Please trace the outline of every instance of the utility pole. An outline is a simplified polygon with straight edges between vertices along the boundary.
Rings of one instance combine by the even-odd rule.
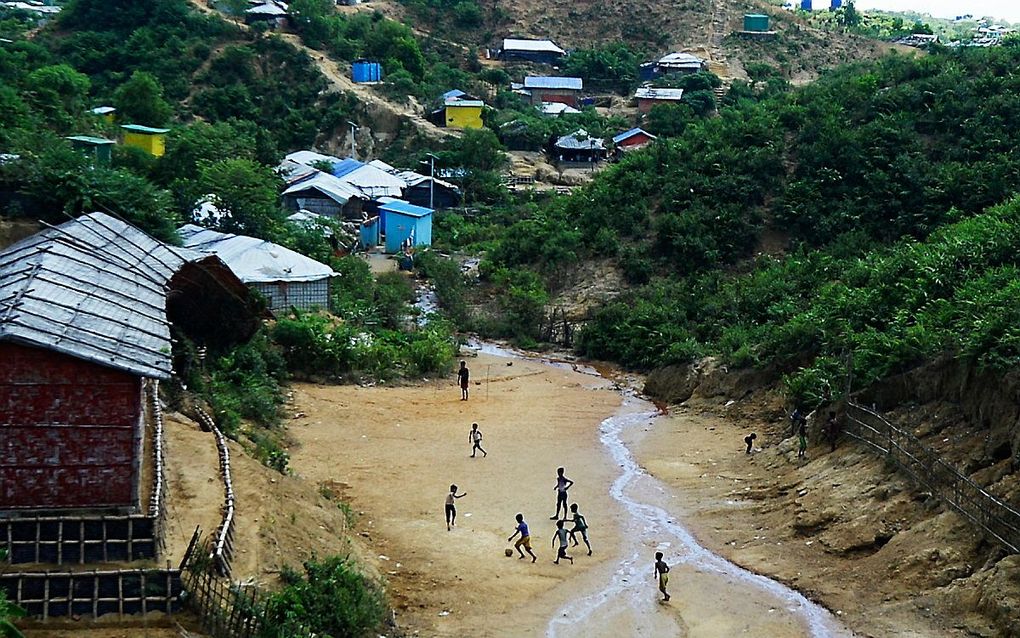
[[[439,158],[431,153],[426,153],[429,158],[430,172],[430,193],[429,208],[434,210],[434,161]]]
[[[356,139],[355,134],[357,129],[360,128],[357,124],[352,121],[347,121],[351,128],[351,158],[356,160]]]

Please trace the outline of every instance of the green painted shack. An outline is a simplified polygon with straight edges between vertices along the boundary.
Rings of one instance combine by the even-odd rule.
[[[94,165],[103,166],[110,166],[112,158],[112,147],[117,143],[113,140],[97,137],[80,135],[82,136],[71,136],[67,138],[71,143],[73,148],[85,154],[93,160]]]
[[[769,31],[769,16],[761,14],[744,14],[744,31],[751,32],[765,32]]]

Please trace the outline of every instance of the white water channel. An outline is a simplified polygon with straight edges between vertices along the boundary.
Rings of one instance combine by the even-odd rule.
[[[653,426],[661,414],[652,403],[639,397],[633,390],[623,389],[624,401],[617,413],[600,424],[600,440],[621,473],[610,486],[610,494],[629,514],[624,524],[627,548],[623,557],[591,591],[580,592],[559,610],[547,624],[546,638],[582,635],[610,635],[614,617],[625,610],[628,615],[627,625],[635,635],[687,636],[687,628],[657,608],[649,548],[663,552],[675,579],[699,579],[698,588],[709,592],[723,609],[718,612],[721,616],[739,615],[754,607],[742,601],[750,591],[755,597],[765,599],[768,613],[781,608],[803,628],[801,635],[817,638],[846,638],[855,636],[827,610],[781,583],[742,568],[703,547],[669,510],[670,490],[640,467],[624,440],[625,432]],[[504,357],[538,360],[557,367],[568,367],[587,374],[599,375],[594,369],[546,359],[483,342],[474,342],[469,345],[483,353]],[[765,635],[755,631],[753,624],[740,633]],[[706,628],[705,635],[725,635]],[[704,623],[709,625],[713,622],[710,616]]]

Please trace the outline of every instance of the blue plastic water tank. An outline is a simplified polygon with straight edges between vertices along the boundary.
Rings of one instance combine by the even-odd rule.
[[[803,10],[807,11],[811,11],[812,9],[812,0],[801,0],[800,7]]]
[[[842,0],[831,0],[831,4],[830,7],[833,11],[834,10],[841,8],[842,4]]]

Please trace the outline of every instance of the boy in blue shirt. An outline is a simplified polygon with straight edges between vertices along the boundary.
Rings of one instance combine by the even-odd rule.
[[[522,546],[531,555],[533,563],[537,561],[537,557],[533,552],[531,548],[531,542],[529,528],[521,513],[517,513],[515,518],[517,522],[516,530],[512,536],[507,539],[509,543],[520,533],[520,537],[514,545],[520,555],[519,559],[524,559],[524,553],[521,549]]]

